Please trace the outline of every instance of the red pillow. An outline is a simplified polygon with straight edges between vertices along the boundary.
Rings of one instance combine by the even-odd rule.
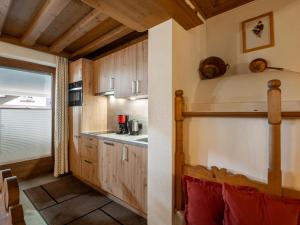
[[[224,211],[225,207],[223,198],[222,193],[222,185],[218,183],[202,180],[201,180],[187,176],[183,176],[183,187],[185,195],[185,218],[187,225],[223,225]],[[232,187],[236,189],[252,191],[257,191],[257,188],[238,186],[240,187]]]
[[[264,198],[265,207],[266,211],[266,215],[270,225],[295,225],[299,224],[298,222],[300,209],[300,205],[299,202],[295,201],[282,199],[265,195]]]
[[[247,190],[241,190],[237,189],[230,185],[224,184],[223,187],[223,196],[225,203],[224,221],[224,225],[291,225],[299,225],[298,222],[300,210],[300,206],[299,201],[281,199],[276,197],[270,196],[260,193]]]
[[[183,176],[183,183],[185,195],[185,219],[187,225],[222,225],[223,220],[224,208],[224,202],[222,196],[222,185],[217,183],[201,180],[186,176]]]
[[[223,188],[223,196],[225,203],[224,221],[223,225],[269,225],[266,220],[263,206],[264,202],[263,194],[257,192],[246,190],[240,190],[234,187],[224,183]]]

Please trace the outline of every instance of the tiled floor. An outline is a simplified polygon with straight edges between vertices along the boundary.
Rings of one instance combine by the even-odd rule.
[[[75,178],[71,176],[58,179],[53,178],[52,175],[45,176],[35,179],[29,181],[21,182],[21,189],[26,191],[26,196],[22,190],[21,195],[21,199],[25,213],[25,220],[28,225],[43,225],[48,223],[50,225],[63,225],[67,224],[76,225],[145,225],[147,224],[146,220],[120,205],[114,202],[92,189]],[[29,196],[31,200],[26,197]],[[42,219],[44,218],[47,223]]]
[[[43,219],[39,213],[32,204],[31,202],[24,193],[23,190],[24,190],[47,183],[54,181],[59,179],[53,177],[53,174],[48,174],[37,178],[24,181],[20,181],[20,189],[21,189],[20,193],[21,203],[23,206],[24,214],[26,225],[47,225],[47,224]]]

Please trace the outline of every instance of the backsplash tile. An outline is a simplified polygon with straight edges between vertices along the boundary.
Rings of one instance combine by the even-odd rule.
[[[108,101],[107,122],[108,130],[112,130],[115,131],[118,129],[117,116],[117,115],[124,114],[129,115],[129,120],[134,119],[138,120],[139,122],[143,124],[143,128],[141,132],[141,134],[147,134],[148,126],[148,99],[140,99],[132,101],[130,100],[113,98],[115,97],[112,96],[108,97]]]

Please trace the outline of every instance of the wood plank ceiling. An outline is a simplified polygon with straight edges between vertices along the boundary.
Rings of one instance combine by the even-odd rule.
[[[203,23],[202,18],[206,19],[228,10],[246,3],[253,0],[62,0],[0,0],[0,41],[3,41],[34,49],[59,55],[74,59],[81,57],[95,56],[95,52],[99,52],[99,49],[107,49],[107,46],[114,47],[114,43],[122,44],[122,40],[130,42],[130,38],[136,38],[141,36],[145,36],[148,29],[172,17],[186,29],[190,29]]]

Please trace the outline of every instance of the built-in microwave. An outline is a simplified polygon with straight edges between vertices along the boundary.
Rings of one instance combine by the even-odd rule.
[[[69,100],[68,105],[72,107],[73,106],[82,106],[83,99],[82,90],[82,81],[77,81],[79,82],[70,83],[69,86],[68,98]]]

